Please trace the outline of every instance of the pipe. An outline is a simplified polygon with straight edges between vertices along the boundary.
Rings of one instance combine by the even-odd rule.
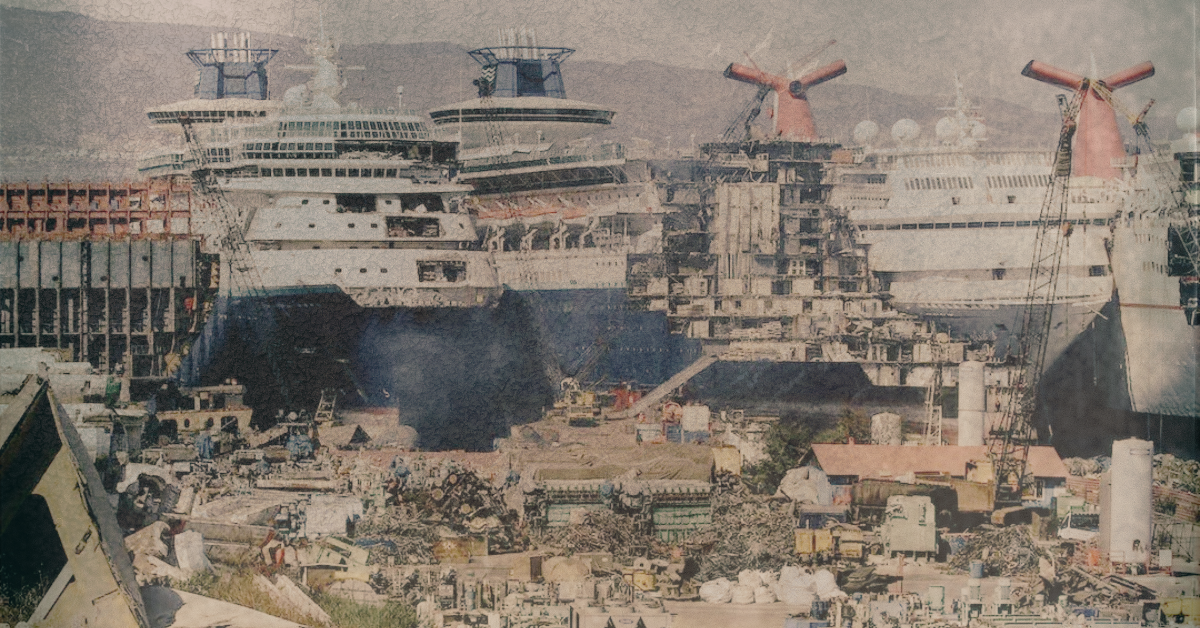
[[[1020,73],[1024,76],[1072,90],[1078,90],[1082,85],[1084,77],[1041,62],[1031,60]]]
[[[1111,75],[1101,80],[1110,90],[1115,90],[1153,76],[1155,73],[1155,68],[1151,62],[1147,61]]]

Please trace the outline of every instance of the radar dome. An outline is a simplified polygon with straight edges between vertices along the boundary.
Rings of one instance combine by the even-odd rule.
[[[861,144],[865,144],[870,142],[878,135],[879,127],[875,122],[868,120],[864,120],[856,125],[853,132],[853,136],[856,143]]]
[[[1184,133],[1193,133],[1197,131],[1199,126],[1197,118],[1198,112],[1196,107],[1187,107],[1180,111],[1176,118],[1176,124],[1178,129]]]
[[[920,128],[918,123],[911,119],[903,119],[896,122],[892,127],[891,132],[893,139],[899,143],[905,143],[916,139],[920,134]]]
[[[303,106],[308,97],[308,89],[306,85],[302,84],[291,87],[286,90],[283,97],[284,106],[290,108]]]
[[[948,117],[942,117],[936,124],[935,129],[935,133],[938,140],[944,143],[952,143],[959,137],[959,129],[956,121]]]
[[[986,137],[987,129],[985,124],[977,120],[972,120],[970,123],[970,134],[973,139],[982,139]]]

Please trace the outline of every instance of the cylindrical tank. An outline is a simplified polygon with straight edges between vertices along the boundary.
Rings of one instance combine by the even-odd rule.
[[[958,446],[979,446],[984,444],[984,415],[986,404],[983,363],[975,361],[967,361],[960,364],[959,369],[958,414]]]
[[[1152,498],[1153,442],[1137,439],[1114,441],[1112,450],[1110,515],[1111,527],[1108,551],[1113,562],[1144,562],[1148,555],[1152,536]]]
[[[985,572],[985,563],[980,560],[972,560],[969,564],[969,570],[970,578],[975,579],[980,579],[984,578]]]
[[[881,413],[871,416],[871,440],[874,445],[902,445],[902,416],[892,413]]]

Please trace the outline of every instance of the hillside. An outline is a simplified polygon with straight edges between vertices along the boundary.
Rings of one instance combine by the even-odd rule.
[[[75,179],[118,179],[132,175],[133,157],[156,138],[143,117],[145,107],[190,97],[196,71],[183,52],[207,45],[210,31],[201,27],[101,21],[69,13],[55,13],[0,7],[0,20],[6,35],[0,41],[0,140],[3,177],[8,180]],[[619,112],[604,138],[624,142],[636,137],[677,148],[716,139],[754,93],[754,87],[723,78],[719,72],[673,67],[643,60],[619,64],[568,60],[563,68],[569,97],[611,106]],[[462,45],[445,42],[400,45],[343,46],[340,51],[342,66],[363,66],[366,70],[346,70],[342,102],[356,101],[365,106],[395,106],[395,87],[404,85],[405,105],[423,111],[473,96],[471,83],[478,69]],[[943,107],[951,101],[952,76],[945,77],[946,93],[915,98],[854,83],[853,59],[848,75],[814,89],[810,97],[821,134],[846,143],[856,123],[873,118],[885,131],[899,118],[914,118],[929,138]],[[991,145],[1051,147],[1056,129],[1056,116],[997,99],[975,97],[991,131]],[[307,80],[306,72],[286,67],[307,64],[300,39],[253,33],[252,44],[280,49],[269,73],[272,94],[278,98],[286,88]],[[1153,119],[1159,137],[1169,118]]]

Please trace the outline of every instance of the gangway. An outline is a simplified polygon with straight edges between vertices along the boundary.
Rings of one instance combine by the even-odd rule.
[[[711,365],[720,360],[720,354],[710,354],[702,356],[640,399],[624,412],[617,415],[613,418],[626,418],[633,417],[647,410]]]

